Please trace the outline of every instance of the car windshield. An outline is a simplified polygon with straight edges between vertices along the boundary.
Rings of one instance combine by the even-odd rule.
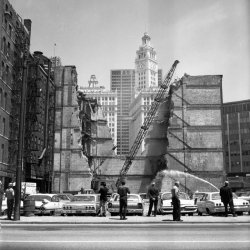
[[[140,194],[140,197],[143,199],[148,199],[148,198],[147,194]]]
[[[63,200],[74,200],[75,199],[74,195],[70,194],[64,195],[66,194],[58,194],[58,197]]]
[[[221,198],[220,193],[219,195],[219,191],[218,193],[214,193],[211,195],[211,199],[214,200],[220,200]]]
[[[134,202],[138,202],[139,201],[139,197],[136,195],[127,195],[127,201]],[[116,195],[114,200],[116,201],[119,201],[120,197],[118,194],[117,197]]]
[[[95,200],[95,196],[89,196],[85,195],[87,196],[75,196],[75,200],[78,201],[83,201],[94,202]]]
[[[32,197],[35,201],[43,201],[45,199],[51,201],[51,198],[53,198],[47,195],[31,195],[28,197]]]
[[[236,194],[238,195],[238,197],[246,196],[250,196],[250,192],[244,192]]]
[[[164,193],[162,196],[162,200],[171,200],[172,198],[172,194],[170,193]],[[180,199],[185,200],[189,200],[190,199],[186,193],[180,193],[179,196]]]
[[[168,200],[172,199],[172,194],[170,193],[165,193],[163,194],[162,195],[162,200]]]

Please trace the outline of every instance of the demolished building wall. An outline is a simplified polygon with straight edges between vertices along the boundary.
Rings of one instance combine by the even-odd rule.
[[[55,142],[53,178],[53,192],[76,191],[80,191],[81,188],[89,188],[92,178],[88,163],[88,159],[83,154],[81,139],[81,122],[79,118],[79,108],[77,100],[77,74],[75,66],[61,66],[55,68],[56,100],[55,138]]]
[[[132,192],[144,192],[150,183],[156,176],[158,172],[164,169],[168,169],[192,174],[202,178],[217,186],[221,186],[224,176],[224,171],[221,117],[222,99],[222,76],[191,76],[185,75],[183,78],[183,84],[181,88],[174,93],[171,104],[167,98],[160,106],[155,119],[151,126],[145,139],[145,149],[142,156],[137,156],[134,160],[127,174],[127,184],[130,188]],[[115,181],[118,177],[121,169],[125,160],[125,158],[114,158],[106,159],[102,165],[102,176],[107,176]],[[197,190],[197,182],[186,178],[180,180],[182,182],[182,188],[186,191],[192,191]],[[172,185],[173,177],[162,185],[162,190],[168,190]],[[189,183],[185,183],[185,188],[184,184],[188,179]],[[171,118],[168,122],[169,116]]]

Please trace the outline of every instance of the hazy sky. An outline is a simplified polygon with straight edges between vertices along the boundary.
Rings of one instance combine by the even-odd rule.
[[[168,71],[176,58],[181,62],[177,67],[175,76],[182,77],[184,73],[191,75],[205,75],[214,74],[223,75],[223,98],[224,102],[236,101],[250,99],[250,0],[244,0],[103,0],[9,0],[19,15],[24,19],[32,19],[31,52],[38,50],[43,52],[48,57],[55,55],[61,57],[63,65],[75,65],[78,73],[78,85],[87,86],[91,74],[95,74],[99,83],[109,89],[110,85],[110,69],[134,68],[136,52],[141,44],[141,38],[146,30],[151,37],[151,42],[157,53],[159,68],[163,69],[165,75]]]

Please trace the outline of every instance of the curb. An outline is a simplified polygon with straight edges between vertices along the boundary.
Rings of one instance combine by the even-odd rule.
[[[61,225],[65,224],[70,225],[70,224],[75,225],[121,225],[132,224],[134,225],[139,224],[137,225],[146,224],[168,224],[172,225],[181,224],[250,224],[250,222],[248,221],[219,221],[215,222],[207,221],[198,222],[192,221],[186,221],[178,222],[170,221],[166,221],[162,220],[164,221],[156,221],[148,222],[150,221],[138,222],[132,222],[128,221],[124,222],[33,222],[21,222],[17,221],[11,222],[13,221],[0,222],[0,225],[30,225],[28,224],[35,225],[33,224],[42,225],[46,225],[44,224],[51,225]]]

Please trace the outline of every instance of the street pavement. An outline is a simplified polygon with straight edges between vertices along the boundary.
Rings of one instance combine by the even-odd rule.
[[[90,215],[78,216],[63,216],[59,215],[49,216],[20,216],[20,220],[15,221],[13,220],[7,220],[7,216],[0,216],[0,224],[4,225],[7,224],[103,224],[101,223],[108,224],[134,224],[157,223],[174,223],[172,224],[179,223],[250,223],[250,215],[246,214],[240,216],[234,217],[230,214],[228,217],[218,216],[205,215],[201,216],[196,215],[192,216],[183,216],[180,218],[184,221],[180,222],[176,222],[172,220],[172,215],[157,215],[156,217],[152,216],[149,217],[145,216],[127,216],[127,220],[120,220],[119,216],[113,216],[107,215],[107,217],[89,216]]]

